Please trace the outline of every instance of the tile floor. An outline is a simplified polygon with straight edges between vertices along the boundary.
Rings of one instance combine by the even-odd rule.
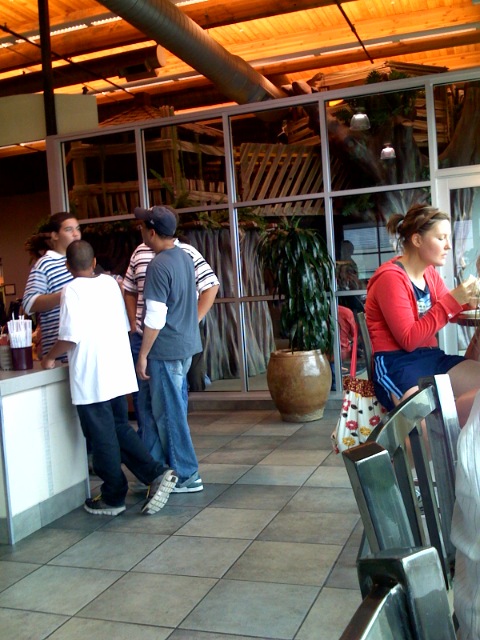
[[[190,423],[205,489],[199,494],[172,495],[165,509],[153,516],[140,515],[141,495],[128,494],[128,511],[117,517],[92,516],[80,508],[13,546],[0,545],[0,636],[6,640],[74,640],[88,638],[107,640],[237,640],[241,638],[300,640],[337,640],[361,599],[354,565],[361,534],[358,511],[341,458],[331,454],[329,437],[339,412],[339,400],[328,404],[323,420],[304,424],[284,424],[275,410],[195,411],[190,413]],[[93,492],[99,480],[92,478]]]

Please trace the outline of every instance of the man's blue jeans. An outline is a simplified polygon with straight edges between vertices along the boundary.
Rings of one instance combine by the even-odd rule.
[[[198,471],[198,463],[191,437],[187,419],[188,397],[186,391],[186,375],[191,363],[191,358],[180,360],[162,360],[148,359],[147,372],[151,379],[140,385],[138,399],[139,420],[142,425],[142,439],[147,449],[155,460],[173,469],[179,477],[179,482],[183,482]]]
[[[107,401],[83,405],[77,405],[82,431],[91,444],[94,470],[103,481],[101,489],[102,496],[107,504],[114,506],[123,505],[128,488],[128,483],[121,466],[122,462],[142,483],[149,484],[167,469],[149,455],[144,445],[128,422],[127,400],[124,395]]]

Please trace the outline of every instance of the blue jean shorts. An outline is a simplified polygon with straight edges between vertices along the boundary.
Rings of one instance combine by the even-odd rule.
[[[455,366],[466,359],[462,356],[445,354],[442,350],[436,347],[418,348],[411,352],[401,350],[385,352],[379,352],[374,355],[374,382],[375,392],[380,403],[388,410],[393,409],[394,405],[391,399],[392,395],[399,399],[411,388],[418,386],[418,380],[423,377],[446,373]]]

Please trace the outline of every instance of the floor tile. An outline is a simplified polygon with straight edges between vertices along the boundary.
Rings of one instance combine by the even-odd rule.
[[[307,616],[296,637],[296,640],[338,640],[342,634],[350,619],[353,615],[361,602],[361,593],[357,590],[334,589],[324,588]]]
[[[239,435],[253,428],[247,423],[238,423],[227,421],[221,422],[220,420],[207,425],[197,425],[193,427],[191,425],[191,434],[196,436],[229,435]]]
[[[292,639],[317,595],[319,590],[315,587],[240,581],[221,580],[185,620],[181,623],[180,628],[262,637],[288,640]]]
[[[232,450],[228,451],[223,448],[210,454],[203,459],[201,463],[226,464],[255,465],[265,458],[269,454],[270,450],[262,450],[258,451],[246,450]]]
[[[49,524],[46,528],[73,530],[83,530],[88,533],[96,530],[102,527],[106,523],[107,519],[106,517],[101,518],[93,517],[82,506],[56,520]]]
[[[352,489],[316,487],[301,487],[285,508],[285,511],[309,511],[335,513],[349,513],[358,515],[358,509]]]
[[[218,449],[226,445],[235,438],[235,434],[225,435],[202,435],[192,434],[192,440],[195,447],[202,449],[209,448],[213,451]]]
[[[103,529],[104,531],[127,532],[138,534],[170,535],[174,533],[200,511],[200,507],[198,508],[186,506],[175,506],[169,502],[162,510],[155,514],[150,516],[141,513],[140,509],[140,505],[135,509],[131,509],[107,523]]]
[[[265,450],[272,450],[284,442],[287,436],[251,436],[243,435],[232,440],[222,447],[222,451],[239,450],[237,449],[246,450],[260,451]]]
[[[281,510],[285,505],[298,490],[298,487],[265,485],[245,485],[235,484],[222,493],[218,498],[211,503],[210,507],[254,509]]]
[[[17,582],[30,573],[41,567],[41,565],[22,562],[4,561],[0,561],[0,592]]]
[[[129,533],[107,531],[103,530],[91,534],[86,538],[71,547],[66,551],[52,560],[50,564],[66,566],[128,571],[158,546],[167,539],[167,535],[141,534],[137,533],[133,536]]]
[[[244,434],[250,436],[256,435],[273,436],[282,436],[287,437],[292,435],[298,431],[302,426],[301,424],[293,424],[280,421],[281,422],[261,422],[247,430]]]
[[[308,486],[331,487],[351,488],[351,486],[347,472],[344,467],[337,467],[325,466],[322,464],[310,477],[305,484]]]
[[[254,539],[272,519],[277,513],[277,511],[271,510],[263,510],[215,508],[208,507],[199,514],[177,532],[178,535],[231,538],[248,539]]]
[[[151,553],[135,567],[135,572],[158,573],[218,578],[222,577],[249,545],[249,541],[234,539],[179,536],[170,536],[167,541]]]
[[[53,636],[49,635],[65,622],[68,618],[63,616],[43,613],[0,608],[0,625],[1,637],[5,640],[42,640]]]
[[[248,640],[265,640],[264,638],[260,638],[257,636],[250,636],[225,634],[190,630],[177,629],[170,635],[168,640]]]
[[[284,638],[290,640],[337,640],[360,601],[356,568],[356,558],[363,530],[342,457],[332,454],[330,436],[338,418],[340,403],[328,402],[323,420],[306,423],[285,423],[276,410],[191,411],[189,419],[204,484],[203,492],[171,495],[167,506],[150,518],[140,513],[144,496],[128,493],[126,512],[117,517],[91,516],[80,507],[13,546],[0,544],[0,636],[6,640],[83,640],[90,637],[111,640],[268,640]],[[90,477],[93,494],[97,494],[102,480]]]
[[[199,492],[191,493],[171,494],[168,504],[169,507],[179,507],[183,506],[188,507],[202,508],[210,504],[215,500],[232,485],[230,484],[207,484],[202,478],[204,486],[203,491]]]
[[[100,620],[92,620],[76,617],[71,619],[49,637],[49,640],[83,640],[87,639],[96,640],[165,640],[171,636],[172,629],[149,626],[145,625],[116,622]]]
[[[281,542],[254,541],[240,558],[235,563],[225,576],[226,579],[245,580],[271,582],[298,585],[312,585],[322,586],[339,555],[340,546],[331,545]]]
[[[88,531],[76,530],[59,530],[48,528],[43,528],[9,548],[2,556],[2,560],[12,560],[20,562],[43,563],[49,562],[53,558],[83,538],[88,535]]]
[[[316,450],[311,451],[305,450],[275,450],[263,459],[259,464],[266,465],[304,466],[316,466],[321,464],[325,458],[329,455],[330,451]]]
[[[283,511],[266,527],[258,537],[262,540],[314,543],[344,545],[358,520],[358,516],[351,514],[327,513],[299,512],[295,511],[287,513]]]
[[[253,425],[256,424],[267,417],[272,412],[268,411],[246,411],[232,411],[228,416],[228,420],[233,423],[245,423]],[[218,419],[218,421],[223,421],[226,419],[223,417]]]
[[[251,469],[251,465],[229,464],[211,464],[202,462],[199,466],[199,469],[203,482],[210,483],[226,483],[233,484],[248,471]]]
[[[300,486],[306,481],[315,470],[316,466],[292,466],[262,465],[258,465],[243,475],[237,482],[241,484],[272,485]]]
[[[216,583],[215,579],[129,572],[87,606],[83,609],[78,617],[83,617],[165,627],[176,627],[211,589]]]
[[[66,567],[44,566],[7,589],[0,594],[0,607],[5,607],[50,613],[69,615],[73,615],[99,594],[122,576],[122,572]]]

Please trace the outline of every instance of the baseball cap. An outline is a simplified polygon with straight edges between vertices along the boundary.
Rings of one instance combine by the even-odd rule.
[[[135,218],[149,222],[158,234],[168,236],[174,236],[177,225],[177,220],[175,215],[171,210],[166,207],[160,206],[154,206],[148,209],[137,207],[134,210]]]

